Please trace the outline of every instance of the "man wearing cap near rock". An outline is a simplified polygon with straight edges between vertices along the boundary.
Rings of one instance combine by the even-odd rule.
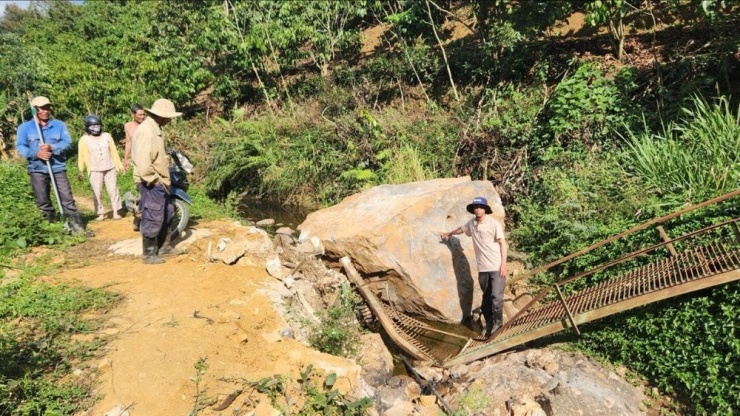
[[[479,284],[483,292],[481,310],[486,322],[485,331],[475,340],[484,341],[489,340],[492,335],[503,324],[503,294],[506,282],[507,268],[507,246],[502,225],[489,215],[492,211],[485,198],[480,196],[475,198],[467,207],[467,211],[474,214],[474,218],[452,231],[447,232],[440,235],[443,240],[453,235],[464,234],[472,238],[476,260]]]
[[[133,139],[131,157],[134,166],[133,175],[141,196],[141,216],[140,231],[142,235],[143,259],[144,264],[157,264],[165,262],[160,256],[170,249],[168,241],[169,226],[174,216],[174,209],[169,196],[169,189],[171,184],[169,174],[169,160],[166,152],[162,128],[174,118],[179,116],[183,113],[176,112],[174,104],[168,99],[160,98],[148,109],[144,109],[149,115],[137,128]]]
[[[57,189],[63,212],[69,218],[69,223],[74,233],[92,237],[92,231],[86,230],[73,197],[66,173],[66,161],[63,153],[71,146],[71,139],[65,123],[51,117],[51,113],[53,105],[47,97],[37,96],[31,102],[31,106],[35,109],[38,122],[38,130],[34,118],[19,125],[15,145],[19,154],[27,160],[31,185],[35,199],[36,205],[50,223],[56,221],[56,214],[51,197],[51,189],[52,183],[49,169],[51,169]],[[39,137],[39,129],[42,137]]]

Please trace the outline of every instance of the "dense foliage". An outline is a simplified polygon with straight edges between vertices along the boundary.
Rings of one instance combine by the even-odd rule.
[[[122,0],[76,3],[40,1],[28,10],[8,4],[0,23],[0,135],[7,144],[27,107],[27,93],[47,95],[57,104],[56,115],[65,120],[78,138],[85,113],[97,112],[117,139],[133,101],[147,105],[160,95],[173,99],[187,117],[168,127],[170,140],[196,160],[195,178],[210,196],[234,204],[243,195],[302,205],[325,206],[368,186],[459,175],[491,181],[501,193],[511,215],[514,244],[538,266],[684,204],[715,196],[740,186],[738,108],[740,40],[736,2],[681,0],[647,1],[605,0],[553,1],[466,0],[315,1],[311,2],[252,1],[140,2]],[[666,392],[675,392],[690,413],[737,413],[738,343],[734,325],[739,309],[736,283],[632,312],[594,327],[584,337],[583,346],[633,367]],[[3,213],[3,224],[17,224],[0,232],[4,249],[55,241],[59,229],[44,230],[32,210],[18,217]],[[542,283],[625,253],[654,236],[638,235],[634,240],[612,246],[542,278]],[[29,203],[18,166],[3,165],[2,184],[23,200],[9,199],[2,188],[3,207]],[[687,219],[690,224],[738,214],[727,210]]]
[[[11,254],[19,249],[46,244],[56,244],[73,238],[67,235],[61,222],[51,224],[47,222],[36,207],[30,185],[29,177],[26,171],[25,163],[5,162],[0,162],[0,223],[0,259]]]
[[[651,141],[641,138],[642,148],[630,145],[620,154],[573,162],[566,171],[561,167],[550,170],[535,187],[537,191],[518,205],[520,221],[513,233],[523,250],[531,254],[534,261],[540,264],[551,261],[652,218],[674,210],[688,200],[701,201],[738,188],[737,175],[727,187],[716,179],[740,173],[737,154],[739,135],[735,112],[728,112],[725,100],[710,105],[698,98],[684,109],[692,116],[691,122],[681,122],[671,129],[672,137]],[[665,391],[676,393],[692,404],[692,412],[704,414],[731,414],[740,407],[737,373],[740,356],[740,339],[737,334],[737,323],[740,316],[740,290],[736,282],[617,315],[590,325],[579,343],[586,348],[632,368],[645,375]],[[654,229],[649,229],[564,264],[548,275],[539,276],[541,283],[550,283],[657,242],[658,236]],[[740,198],[736,197],[722,204],[668,221],[665,226],[672,237],[724,220],[740,217]],[[707,182],[696,177],[697,173],[723,170],[730,172]],[[660,148],[660,161],[654,160],[654,166],[640,158],[657,154],[655,147]],[[666,147],[665,140],[684,141],[682,145]],[[672,163],[670,172],[653,173]],[[700,142],[700,136],[712,137]]]

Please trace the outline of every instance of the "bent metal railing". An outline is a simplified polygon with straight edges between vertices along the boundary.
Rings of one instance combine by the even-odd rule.
[[[633,308],[740,279],[740,217],[736,216],[671,239],[661,224],[685,214],[716,204],[732,200],[740,195],[740,189],[728,194],[644,223],[513,279],[509,283],[544,272],[642,230],[655,226],[662,241],[559,281],[543,289],[485,342],[468,339],[460,341],[459,352],[449,357],[435,357],[434,352],[420,341],[420,336],[430,332],[442,332],[403,314],[381,300],[362,280],[347,259],[343,259],[349,275],[392,340],[415,358],[445,367],[474,361],[569,328],[580,334],[579,325]],[[588,286],[589,277],[598,282]],[[465,338],[458,335],[443,333],[461,338]],[[730,210],[737,210],[737,203]]]

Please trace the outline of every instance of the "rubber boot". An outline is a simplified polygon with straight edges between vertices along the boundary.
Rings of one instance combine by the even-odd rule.
[[[171,244],[171,233],[169,230],[169,226],[165,226],[160,234],[157,239],[158,241],[158,252],[159,256],[180,254],[180,252],[174,248]]]
[[[78,235],[83,235],[89,238],[95,235],[93,231],[85,229],[85,226],[79,213],[76,212],[68,214],[69,222],[73,234]]]
[[[44,216],[49,223],[55,223],[56,221],[56,213],[53,211],[44,211],[42,212]]]
[[[492,319],[486,321],[486,325],[484,330],[479,337],[475,339],[481,341],[486,341],[490,339],[493,334],[502,326],[503,320],[503,311],[494,311]]]
[[[160,264],[165,262],[165,260],[158,256],[158,246],[156,238],[148,238],[142,236],[143,258],[143,264]]]

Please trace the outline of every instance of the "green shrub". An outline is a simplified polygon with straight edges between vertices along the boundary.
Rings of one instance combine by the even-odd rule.
[[[407,68],[403,75],[404,82],[410,85],[416,85],[419,81],[417,75],[423,84],[428,84],[434,82],[442,68],[439,56],[430,45],[424,43],[421,38],[417,38],[412,46],[406,47],[404,52],[406,60],[401,65],[402,68]],[[394,79],[386,79],[385,82],[394,82]]]
[[[5,256],[16,249],[46,244],[53,244],[65,241],[73,241],[77,239],[66,234],[62,223],[51,224],[46,221],[35,205],[25,164],[3,161],[0,165],[0,209],[0,257]],[[54,197],[52,192],[52,200],[55,205]]]
[[[42,264],[31,267],[26,266],[19,277],[0,284],[0,414],[7,415],[74,414],[88,408],[93,402],[90,386],[69,378],[69,373],[75,364],[90,358],[99,345],[100,341],[76,342],[70,337],[75,334],[87,333],[96,328],[94,323],[80,319],[82,311],[104,311],[114,303],[116,296],[99,290],[39,283],[34,280],[37,275],[50,273],[50,269]]]
[[[505,84],[486,90],[486,98],[481,117],[483,126],[490,140],[499,146],[520,148],[534,145],[533,141],[537,140],[533,131],[536,126],[536,120],[537,114],[541,109],[543,98],[540,88],[518,88],[511,84]]]
[[[321,206],[335,203],[347,196],[371,185],[438,177],[452,174],[456,140],[455,128],[443,114],[425,114],[421,117],[409,117],[408,113],[392,110],[376,113],[364,109],[343,114],[331,120],[321,117],[316,107],[307,103],[299,109],[276,117],[264,116],[230,123],[222,119],[213,127],[219,129],[220,136],[211,152],[205,188],[210,196],[224,198],[232,191],[283,203],[310,206]]]
[[[574,144],[589,147],[595,144],[604,144],[609,137],[612,131],[619,130],[625,125],[625,118],[629,119],[634,105],[629,102],[626,95],[619,88],[617,82],[606,79],[598,67],[591,63],[584,63],[577,68],[574,74],[564,79],[559,83],[546,103],[541,124],[543,134],[566,147]],[[620,84],[633,85],[626,81]]]
[[[343,292],[337,304],[324,311],[320,315],[320,322],[312,326],[309,341],[310,345],[320,351],[334,355],[351,358],[356,355],[360,340],[360,326],[356,318],[355,307],[359,301],[353,292]]]
[[[223,202],[218,202],[208,197],[203,185],[197,184],[189,188],[187,193],[191,198],[193,203],[189,208],[190,218],[194,220],[203,219],[238,218],[237,210],[239,201],[236,200],[237,195],[234,193],[229,194]]]
[[[584,348],[608,358],[613,362],[623,364],[645,376],[662,390],[674,394],[690,409],[689,413],[708,415],[733,415],[740,409],[740,335],[737,330],[740,319],[740,285],[732,283],[672,299],[624,313],[596,323],[588,330],[584,331],[578,343]]]
[[[512,230],[512,237],[518,249],[528,253],[536,265],[548,263],[649,219],[661,212],[658,201],[647,192],[640,181],[625,174],[618,163],[618,158],[595,154],[587,155],[570,152],[554,152],[546,158],[550,166],[539,171],[539,181],[534,185],[528,198],[521,199],[513,208],[518,218],[517,226]],[[580,257],[553,270],[554,274],[546,278],[539,276],[546,284],[556,278],[564,278],[589,267],[615,258],[630,251],[643,241],[622,241]]]

